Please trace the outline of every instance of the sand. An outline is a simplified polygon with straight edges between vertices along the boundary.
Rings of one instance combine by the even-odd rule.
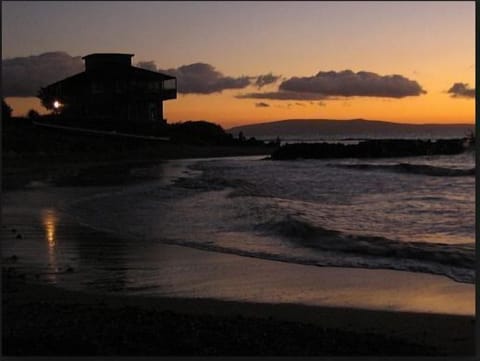
[[[26,283],[14,276],[7,277],[3,287],[3,354],[29,356],[54,355],[272,355],[473,355],[474,349],[473,334],[474,324],[473,317],[420,313],[377,311],[337,307],[310,306],[299,304],[275,304],[188,298],[124,296],[106,295],[69,291],[51,286]]]

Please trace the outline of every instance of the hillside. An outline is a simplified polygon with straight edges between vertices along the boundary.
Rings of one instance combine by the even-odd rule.
[[[246,136],[267,139],[279,137],[283,139],[311,139],[334,138],[380,138],[415,137],[438,138],[463,137],[470,133],[475,128],[474,124],[405,124],[374,120],[355,119],[349,120],[313,119],[291,119],[285,120],[234,127],[227,130],[230,134],[237,135],[241,132]]]

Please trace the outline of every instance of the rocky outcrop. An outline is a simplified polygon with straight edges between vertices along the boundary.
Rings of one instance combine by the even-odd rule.
[[[462,153],[465,149],[465,139],[445,139],[433,141],[429,140],[386,139],[361,141],[357,144],[325,143],[302,143],[286,144],[277,149],[271,155],[271,159],[276,160],[290,160],[300,158],[306,159],[311,158],[321,159],[326,158],[372,158],[403,157],[429,155],[449,155]]]

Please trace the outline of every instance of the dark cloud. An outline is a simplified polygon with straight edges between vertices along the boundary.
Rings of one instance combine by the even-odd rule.
[[[270,105],[264,102],[258,102],[260,103],[255,103],[255,106],[258,107],[270,107]]]
[[[286,91],[278,91],[276,92],[250,93],[236,95],[236,98],[243,99],[262,99],[283,100],[321,100],[326,98],[324,95],[311,93],[305,93]]]
[[[261,75],[257,77],[255,82],[254,85],[260,89],[261,88],[266,85],[272,84],[278,81],[281,77],[281,76],[274,75],[271,73],[265,75]]]
[[[234,77],[226,76],[216,70],[214,66],[204,63],[194,63],[189,65],[185,65],[175,69],[169,69],[163,70],[156,67],[155,61],[141,61],[135,66],[149,70],[156,71],[177,77],[177,92],[186,94],[190,93],[203,94],[209,94],[222,91],[228,89],[239,89],[244,88],[252,84],[259,88],[277,82],[281,77],[271,73],[257,76],[250,76]]]
[[[4,97],[15,96],[21,97],[36,96],[40,88],[70,76],[84,71],[84,63],[80,56],[73,57],[64,52],[50,52],[39,55],[2,60],[2,84]],[[175,69],[164,70],[158,69],[154,61],[140,61],[134,65],[144,69],[170,74],[177,77],[178,93],[186,93],[208,94],[222,91],[226,89],[239,89],[247,87],[256,77],[232,77],[226,76],[219,72],[211,65],[203,63],[196,63],[179,67]],[[271,80],[268,75],[263,77],[263,82],[267,83]]]
[[[408,96],[416,96],[426,93],[416,81],[410,80],[400,75],[393,75],[381,76],[375,73],[362,71],[355,73],[349,70],[338,72],[333,71],[325,72],[320,72],[316,75],[311,77],[294,77],[284,80],[279,86],[279,90],[275,92],[251,93],[237,95],[237,98],[272,99],[277,100],[318,100],[331,99],[337,97],[366,96],[374,97],[401,98]]]
[[[417,96],[421,94],[426,93],[416,81],[410,80],[400,75],[390,75],[382,76],[375,73],[362,71],[356,73],[350,70],[346,70],[339,72],[332,71],[326,72],[321,71],[314,76],[310,77],[293,77],[282,82],[278,90],[306,93],[320,94],[328,97],[333,96],[347,97],[354,96],[387,97],[400,98],[408,96]]]
[[[224,76],[221,72],[217,71],[212,65],[204,63],[193,63],[195,64],[185,65],[175,69],[161,70],[157,71],[177,77],[177,90],[179,93],[190,94],[209,94],[219,92],[228,89],[239,89],[244,88],[251,84],[251,77],[245,76],[235,78],[235,77]]]
[[[446,92],[450,93],[452,97],[474,98],[475,98],[475,88],[469,88],[468,84],[466,83],[456,83]]]
[[[2,88],[4,97],[25,97],[36,96],[40,88],[70,76],[84,71],[84,64],[80,56],[73,57],[66,53],[57,51],[59,52],[49,52],[38,55],[34,55],[26,57],[19,57],[2,60]]]

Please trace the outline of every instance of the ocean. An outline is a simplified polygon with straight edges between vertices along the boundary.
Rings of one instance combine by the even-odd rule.
[[[171,161],[158,168],[137,168],[135,172],[163,172],[162,181],[152,181],[80,198],[65,206],[64,210],[85,225],[145,244],[166,243],[206,250],[305,265],[400,270],[442,275],[458,282],[475,283],[475,164],[474,151],[452,156],[427,156],[407,158],[273,161],[263,156]],[[130,269],[132,288],[153,287],[154,274],[145,277],[146,266],[143,262],[136,276],[134,266]]]
[[[2,252],[6,266],[14,263],[18,269],[41,280],[68,288],[115,292],[168,295],[195,295],[196,282],[202,283],[198,296],[204,295],[208,279],[190,280],[188,285],[178,285],[174,273],[196,275],[196,266],[173,259],[163,252],[166,244],[257,259],[272,260],[311,267],[346,267],[352,269],[373,269],[396,270],[444,276],[458,283],[475,284],[475,154],[473,150],[457,155],[370,159],[336,159],[276,161],[257,156],[162,161],[155,165],[139,164],[130,169],[130,177],[141,179],[127,184],[103,185],[92,178],[88,184],[63,186],[33,181],[27,189],[4,193],[3,201]],[[213,267],[206,256],[201,267]],[[169,275],[158,265],[168,263]]]

